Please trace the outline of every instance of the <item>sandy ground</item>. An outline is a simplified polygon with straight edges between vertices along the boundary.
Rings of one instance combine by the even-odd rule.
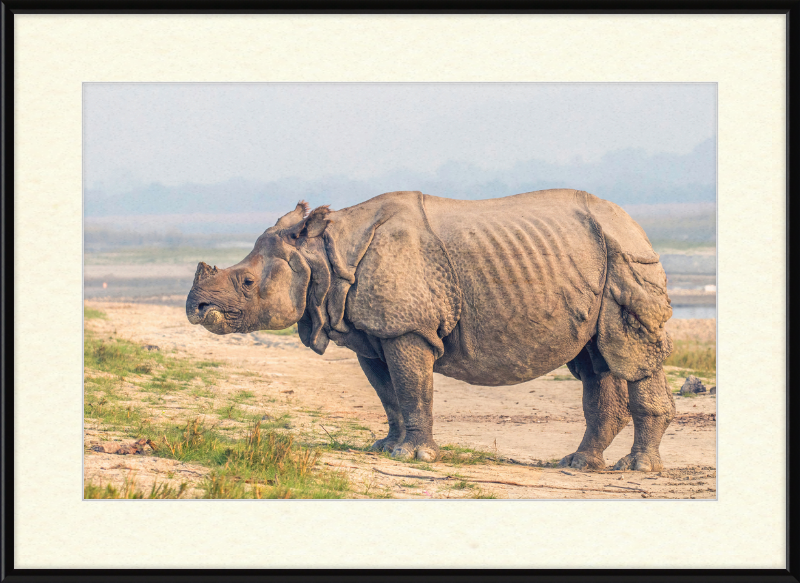
[[[677,414],[660,447],[666,470],[657,474],[609,471],[615,462],[630,451],[634,431],[630,423],[604,453],[609,468],[602,472],[583,472],[541,466],[576,450],[585,428],[581,402],[581,382],[567,379],[569,372],[564,366],[536,380],[509,387],[480,387],[435,375],[434,435],[439,445],[452,444],[495,452],[505,462],[458,466],[409,464],[358,450],[326,453],[321,463],[349,472],[352,482],[367,492],[373,488],[395,498],[449,498],[475,496],[476,492],[501,498],[716,498],[716,397],[705,394],[692,398],[676,397]],[[297,337],[264,334],[217,336],[188,323],[183,309],[175,306],[91,301],[85,305],[106,311],[108,320],[89,320],[86,325],[100,333],[116,332],[120,337],[157,346],[163,351],[176,350],[176,355],[224,362],[226,378],[217,389],[222,393],[245,389],[252,391],[269,411],[290,412],[298,430],[310,430],[304,411],[321,411],[323,428],[332,431],[345,422],[356,422],[368,428],[376,437],[384,437],[387,427],[384,410],[351,351],[331,344],[322,357],[303,347]],[[133,476],[143,488],[155,482],[176,484],[184,480],[194,485],[209,471],[202,467],[149,456],[122,456],[91,451],[91,443],[108,437],[88,424],[85,431],[85,478],[95,483],[120,482],[126,476]],[[675,339],[714,340],[715,320],[674,320],[667,323]],[[669,378],[674,389],[679,388],[684,379],[673,374]],[[453,484],[463,479],[471,484],[467,489],[453,489]],[[175,404],[176,414],[185,405]],[[320,444],[326,440],[320,431]]]

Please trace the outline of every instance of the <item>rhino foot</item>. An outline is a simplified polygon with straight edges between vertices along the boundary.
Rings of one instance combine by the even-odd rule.
[[[580,470],[601,470],[607,467],[602,457],[589,452],[576,452],[564,457],[559,463],[559,467],[567,467]]]
[[[376,441],[373,443],[370,449],[374,451],[392,452],[395,448],[398,443],[398,439],[391,437],[387,437]]]
[[[615,470],[628,470],[648,472],[663,471],[663,465],[659,453],[648,453],[640,452],[629,454],[618,461],[613,468]]]
[[[439,447],[432,441],[421,444],[415,444],[412,442],[407,441],[396,446],[392,452],[392,457],[398,459],[405,460],[416,459],[421,461],[434,462],[438,459],[439,453]]]

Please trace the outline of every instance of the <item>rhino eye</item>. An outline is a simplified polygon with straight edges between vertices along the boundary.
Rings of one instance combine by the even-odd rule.
[[[244,281],[244,285],[248,287],[252,286],[254,284],[254,280],[251,278],[247,277]]]

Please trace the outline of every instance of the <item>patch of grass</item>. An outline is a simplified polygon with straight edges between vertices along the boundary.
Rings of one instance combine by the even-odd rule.
[[[142,408],[130,404],[126,405],[118,403],[119,396],[112,393],[88,395],[84,402],[84,417],[95,421],[107,430],[116,430],[144,425],[146,416]]]
[[[119,338],[105,340],[87,332],[84,342],[84,362],[85,370],[105,372],[118,378],[128,380],[142,390],[162,395],[178,390],[193,388],[197,396],[212,397],[213,393],[206,389],[219,378],[219,373],[211,369],[218,367],[219,363],[212,361],[196,361],[185,359],[166,357],[157,351],[149,351],[139,344]],[[85,379],[87,384],[100,387],[112,383],[107,378],[91,376]],[[147,378],[126,379],[134,376]]]
[[[84,310],[84,319],[107,319],[107,315],[105,312],[92,308],[86,307],[85,305]]]
[[[684,251],[707,252],[716,250],[715,244],[712,240],[708,241],[693,241],[670,239],[657,239],[650,239],[654,250],[660,254],[665,252],[674,251]],[[713,226],[710,232],[713,233]]]
[[[481,492],[474,496],[474,498],[479,499],[497,499],[497,497],[494,493],[483,491],[481,491]]]
[[[164,483],[160,484],[154,483],[149,492],[146,492],[138,489],[134,480],[126,478],[121,490],[112,484],[108,484],[104,487],[89,483],[84,486],[84,499],[176,499],[181,497],[189,486],[184,482],[176,489]]]
[[[214,398],[215,394],[212,390],[206,387],[193,387],[188,393],[197,398],[206,398],[210,399]]]
[[[242,403],[251,400],[255,398],[255,394],[251,391],[247,390],[239,390],[234,396],[233,394],[232,400],[237,403]]]
[[[165,403],[165,393],[180,391],[198,398],[211,396],[211,385],[220,375],[214,369],[218,363],[175,358],[148,351],[138,344],[122,339],[101,339],[88,332],[85,338],[85,418],[96,421],[106,429],[130,438],[148,438],[154,444],[156,456],[200,464],[212,470],[200,486],[208,498],[341,498],[349,488],[348,474],[319,467],[320,448],[302,447],[291,434],[279,430],[291,428],[290,416],[285,414],[262,421],[262,412],[255,412],[244,404],[256,398],[254,392],[243,390],[233,395],[225,409],[215,411],[223,418],[232,418],[250,424],[243,439],[241,429],[229,432],[200,421],[199,417],[181,423],[168,425],[154,423],[149,410],[139,405],[145,401],[156,404]],[[122,488],[87,484],[86,497],[176,497],[183,493],[160,486],[148,494],[128,485]],[[131,397],[126,389],[156,393],[151,396]],[[210,410],[213,404],[204,400],[199,410]]]
[[[320,428],[322,429],[329,439],[329,443],[324,447],[327,449],[333,451],[346,451],[351,449],[358,450],[365,450],[365,448],[357,445],[349,440],[350,435],[348,435],[342,430],[337,431],[332,434],[326,430],[324,426],[320,424]]]
[[[460,490],[471,489],[476,487],[475,484],[462,480],[460,481],[456,482],[452,485],[452,488],[456,490]]]
[[[186,462],[194,462],[213,469],[201,484],[207,498],[340,498],[350,485],[347,475],[341,472],[325,471],[316,466],[322,452],[298,446],[291,435],[264,429],[260,421],[256,421],[249,429],[244,439],[234,440],[194,419],[182,427],[171,427],[156,434],[147,435],[157,446],[156,455]]]
[[[571,375],[555,375],[553,376],[553,380],[558,381],[573,381],[577,380],[574,376],[570,374]]]
[[[449,444],[440,447],[440,461],[454,465],[470,465],[491,463],[497,461],[497,454],[492,452],[463,447],[457,445]]]
[[[403,481],[398,483],[398,485],[403,487],[410,488],[417,488],[421,487],[421,484],[417,482],[409,482]]]
[[[685,340],[675,340],[673,343],[673,350],[669,357],[664,361],[664,365],[680,367],[686,369],[691,369],[698,376],[716,375],[716,342],[701,342]]]
[[[280,335],[285,336],[292,335],[297,333],[297,325],[293,325],[290,327],[285,329],[279,330],[261,330],[257,332],[260,333],[265,334]]]

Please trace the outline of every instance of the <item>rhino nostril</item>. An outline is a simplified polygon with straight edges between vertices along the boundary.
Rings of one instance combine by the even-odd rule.
[[[198,304],[198,311],[201,313],[205,312],[205,311],[209,306],[209,304],[204,302]]]

